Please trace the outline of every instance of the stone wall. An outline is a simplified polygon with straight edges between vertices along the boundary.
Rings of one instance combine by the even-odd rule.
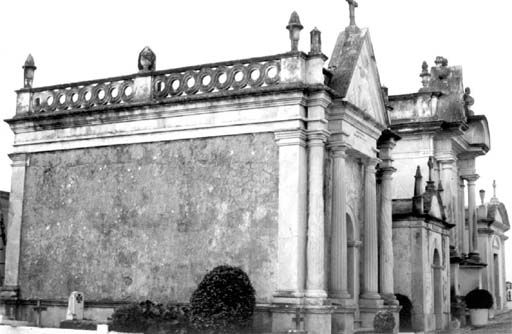
[[[269,301],[275,285],[277,266],[278,152],[272,133],[254,135],[244,135],[59,151],[32,154],[27,169],[23,219],[20,273],[20,291],[22,299],[66,299],[72,290],[82,290],[88,300],[143,300],[186,302],[205,273],[221,263],[240,266],[247,272],[256,290],[259,303]]]

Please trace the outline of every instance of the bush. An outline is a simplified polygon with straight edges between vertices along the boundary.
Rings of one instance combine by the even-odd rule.
[[[249,324],[255,309],[255,292],[247,275],[240,268],[224,265],[214,268],[211,272],[207,273],[190,299],[191,312],[190,317],[190,321],[193,327],[200,329],[214,329],[233,330],[245,327]]]
[[[490,309],[493,305],[493,298],[489,291],[482,289],[477,288],[471,291],[466,295],[465,300],[466,304],[469,309]]]
[[[119,307],[115,311],[112,316],[112,322],[111,327],[113,331],[128,332],[154,332],[157,330],[165,330],[169,332],[173,329],[186,328],[188,323],[188,307],[180,306],[170,304],[165,306],[161,304],[156,304],[148,300],[140,303],[134,303]]]
[[[396,325],[394,316],[392,312],[388,311],[379,311],[375,316],[374,321],[373,323],[375,332],[380,333],[393,333],[393,330],[395,326]]]

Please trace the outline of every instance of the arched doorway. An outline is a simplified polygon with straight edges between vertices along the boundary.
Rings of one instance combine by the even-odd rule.
[[[432,282],[433,298],[434,313],[436,326],[434,327],[437,329],[442,329],[443,325],[442,298],[442,277],[441,273],[442,267],[439,252],[436,248],[434,251],[432,269],[433,267],[433,278]]]
[[[407,296],[400,294],[395,294],[401,308],[399,312],[399,330],[402,331],[408,332],[412,331],[412,310],[413,306],[411,301]]]
[[[500,264],[501,260],[500,255],[500,243],[498,238],[494,237],[492,244],[492,252],[493,256],[492,261],[493,290],[494,298],[494,303],[493,307],[497,309],[501,309],[501,275]]]

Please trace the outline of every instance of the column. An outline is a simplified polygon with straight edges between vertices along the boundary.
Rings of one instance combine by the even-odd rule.
[[[330,269],[330,278],[329,295],[332,298],[345,299],[351,298],[348,292],[348,279],[347,275],[348,269],[347,233],[346,218],[346,190],[344,180],[344,174],[346,153],[345,152],[346,147],[339,144],[331,144],[330,147],[332,152],[333,162],[332,189],[332,217],[331,246]]]
[[[468,254],[469,250],[468,246],[465,240],[465,224],[466,226],[465,219],[465,188],[464,179],[460,177],[459,180],[459,217],[458,226],[457,226],[459,233],[459,250],[460,254]]]
[[[308,165],[308,173],[309,179],[308,186],[308,212],[307,245],[307,262],[306,297],[315,298],[327,298],[326,290],[325,259],[324,202],[323,190],[324,182],[324,159],[325,143],[327,136],[325,131],[318,130],[308,131],[308,146],[309,150]]]
[[[363,245],[364,249],[363,272],[363,289],[361,299],[368,299],[379,300],[380,296],[378,293],[378,247],[376,209],[376,185],[375,176],[378,159],[371,158],[366,161],[365,166],[364,189],[364,234]]]
[[[307,181],[306,135],[304,130],[276,132],[276,141],[279,148],[279,198],[278,227],[278,270],[277,281],[276,302],[282,301],[287,303],[304,296],[305,280],[306,227]]]
[[[21,234],[25,178],[27,163],[27,154],[13,154],[9,156],[12,161],[11,191],[9,198],[9,214],[7,228],[7,239],[5,263],[5,273],[4,284],[1,290],[1,298],[18,298],[19,282],[19,269],[21,242]]]
[[[379,228],[379,270],[380,294],[385,301],[390,304],[396,304],[396,299],[394,293],[394,283],[393,276],[394,260],[392,234],[392,176],[396,169],[392,166],[391,151],[395,145],[394,140],[379,145],[380,155],[382,161],[379,169],[381,176],[381,196],[379,212],[380,221]]]
[[[468,224],[470,228],[469,245],[469,252],[474,259],[478,261],[478,235],[477,220],[475,216],[476,203],[475,192],[475,182],[480,177],[476,174],[465,176],[468,183]]]

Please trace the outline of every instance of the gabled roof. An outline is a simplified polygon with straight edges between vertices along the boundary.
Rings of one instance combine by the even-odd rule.
[[[368,29],[361,29],[354,27],[349,27],[343,31],[339,35],[329,63],[329,69],[332,75],[329,85],[340,96],[346,101],[357,107],[383,126],[388,127],[390,123],[382,90],[377,66],[375,61],[375,57]]]

